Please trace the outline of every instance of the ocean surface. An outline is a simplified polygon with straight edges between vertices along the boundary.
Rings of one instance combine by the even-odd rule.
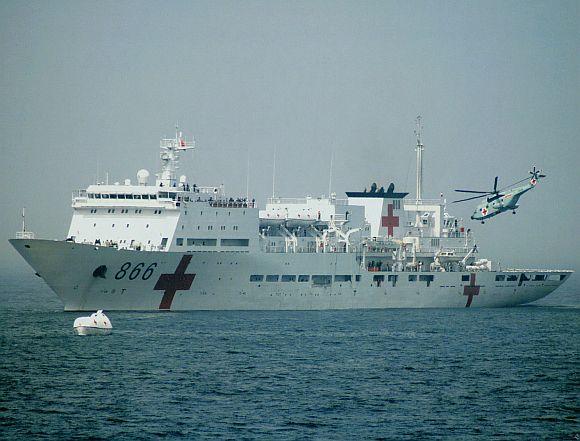
[[[84,314],[63,312],[56,296],[40,280],[28,274],[0,273],[0,440],[27,439],[178,439],[292,440],[425,439],[571,440],[580,438],[580,314],[578,290],[558,291],[537,305],[505,309],[368,310],[305,312],[257,312],[107,313],[114,327],[112,335],[80,337],[72,334],[73,319]]]

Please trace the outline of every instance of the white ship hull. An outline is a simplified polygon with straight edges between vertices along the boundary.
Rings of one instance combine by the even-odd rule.
[[[142,311],[165,310],[314,310],[337,309],[470,307],[507,307],[529,303],[544,297],[553,291],[569,277],[570,272],[545,270],[452,272],[373,272],[362,270],[354,253],[275,253],[253,252],[163,252],[126,250],[60,241],[25,239],[12,239],[11,243],[36,272],[62,300],[65,310],[138,310]],[[306,282],[298,282],[298,275],[314,275],[333,276],[330,284],[314,284],[311,278]],[[296,276],[296,280],[267,282],[266,275]],[[264,275],[263,281],[251,281],[251,275]],[[351,280],[336,280],[335,275],[350,276]],[[517,275],[517,280],[508,281],[508,275]],[[397,276],[396,282],[389,281],[389,276]],[[412,275],[418,276],[416,281],[409,280]],[[433,281],[424,281],[432,275]]]

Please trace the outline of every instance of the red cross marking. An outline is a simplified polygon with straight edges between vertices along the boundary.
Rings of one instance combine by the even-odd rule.
[[[381,221],[382,219],[382,227],[387,227],[388,229],[388,236],[393,236],[394,228],[399,226],[399,217],[393,215],[393,204],[388,204],[388,216],[382,216]]]
[[[483,208],[482,210],[482,214],[485,216],[486,215],[488,211],[487,208]]]
[[[174,274],[161,274],[153,290],[164,290],[164,294],[159,307],[160,310],[170,310],[173,299],[177,290],[189,290],[195,277],[195,274],[184,274],[192,258],[192,255],[184,255],[181,260]]]
[[[480,290],[480,286],[475,284],[476,280],[476,274],[471,272],[470,277],[470,281],[469,285],[465,285],[463,294],[464,296],[468,296],[467,302],[465,307],[470,307],[471,304],[473,299],[473,296],[478,295]]]

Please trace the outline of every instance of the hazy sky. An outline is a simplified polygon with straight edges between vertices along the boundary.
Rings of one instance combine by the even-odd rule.
[[[94,182],[97,170],[110,172],[111,182],[134,177],[139,167],[157,171],[159,137],[171,134],[176,121],[197,140],[197,150],[182,162],[182,172],[201,185],[225,184],[229,193],[245,195],[247,157],[251,160],[250,191],[262,205],[271,191],[273,152],[277,151],[277,194],[288,197],[327,193],[331,151],[335,157],[333,188],[338,194],[366,187],[373,181],[414,193],[414,117],[420,113],[424,119],[425,164],[424,197],[450,194],[457,187],[489,188],[497,174],[504,185],[526,176],[532,163],[545,170],[549,178],[523,198],[518,215],[505,214],[483,225],[471,222],[483,254],[520,267],[562,267],[580,269],[578,230],[580,174],[580,1],[339,2],[167,1],[152,2],[107,1],[0,1],[0,147],[2,155],[0,185],[0,268],[25,265],[6,241],[20,228],[20,208],[27,206],[29,226],[39,237],[65,238],[71,215],[71,191]],[[474,205],[464,204],[451,209],[468,219]]]

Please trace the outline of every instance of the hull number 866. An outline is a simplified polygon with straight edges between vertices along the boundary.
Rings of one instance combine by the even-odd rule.
[[[119,280],[123,279],[128,275],[128,280],[134,280],[140,276],[142,280],[147,280],[151,277],[153,273],[155,268],[157,267],[157,263],[152,263],[145,269],[145,263],[142,262],[137,264],[131,269],[131,262],[125,262],[115,276],[115,279]]]

